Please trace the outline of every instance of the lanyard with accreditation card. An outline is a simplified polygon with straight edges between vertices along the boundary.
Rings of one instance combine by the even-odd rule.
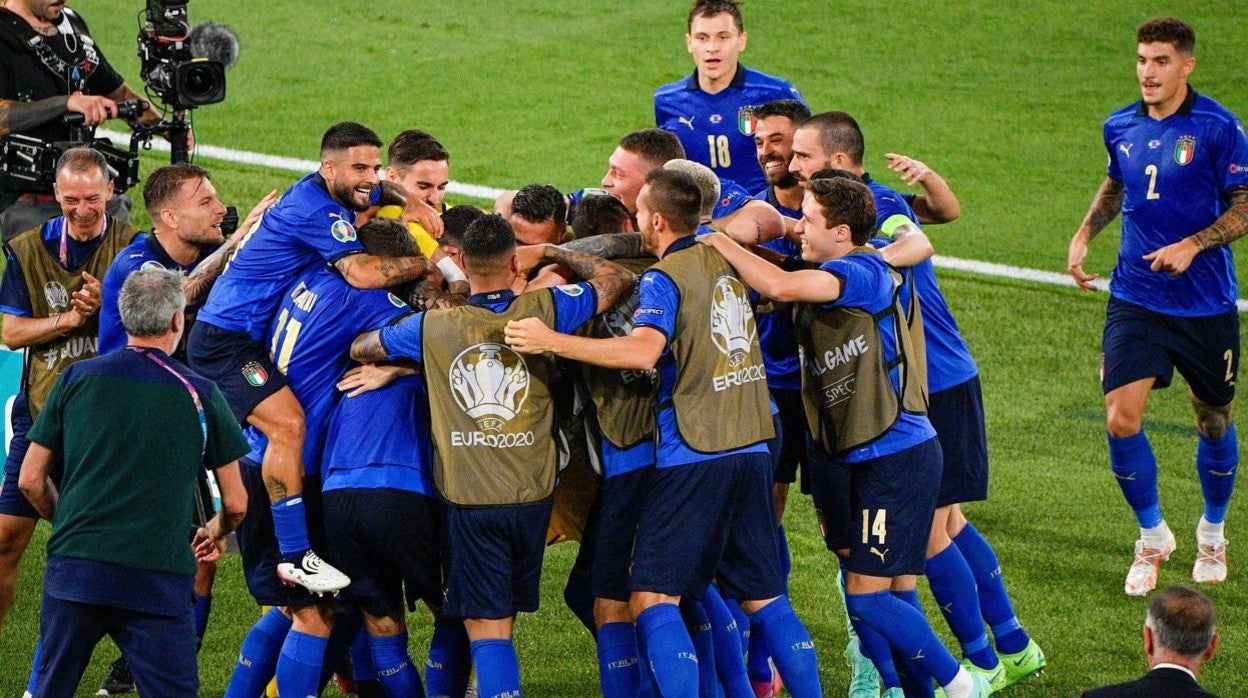
[[[171,366],[148,349],[128,345],[127,349],[146,357],[175,377],[187,390],[196,408],[201,429],[202,438],[201,455],[201,461],[206,454],[208,435],[206,413],[200,395],[191,382],[179,373]]]

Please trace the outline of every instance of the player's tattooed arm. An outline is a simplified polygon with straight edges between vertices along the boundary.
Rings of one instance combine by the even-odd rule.
[[[1097,192],[1083,222],[1071,240],[1068,249],[1068,261],[1067,270],[1078,286],[1086,290],[1096,290],[1094,283],[1098,275],[1085,272],[1082,267],[1086,257],[1089,242],[1120,212],[1124,195],[1122,182],[1106,177]]]
[[[223,245],[197,265],[188,275],[184,281],[183,288],[188,306],[199,304],[204,300],[215,282],[224,270],[231,255],[237,246],[237,242],[246,236],[241,232],[228,243]]]
[[[1248,189],[1238,189],[1230,194],[1229,199],[1230,206],[1213,224],[1191,237],[1201,251],[1221,245],[1226,245],[1248,234]]]
[[[640,233],[618,233],[612,234],[598,235],[574,240],[561,245],[562,249],[589,254],[605,259],[633,259],[645,256],[642,245],[642,239]]]
[[[1118,214],[1121,210],[1124,194],[1123,183],[1107,176],[1096,193],[1077,235],[1082,233],[1085,237],[1085,242],[1089,242],[1107,226]]]
[[[1189,268],[1196,255],[1205,250],[1214,247],[1228,244],[1248,234],[1248,191],[1237,190],[1230,195],[1230,207],[1209,227],[1181,240],[1144,255],[1144,259],[1151,262],[1150,268],[1156,272],[1166,272],[1172,275],[1182,274]]]
[[[597,312],[601,313],[615,306],[636,284],[636,276],[627,269],[600,257],[551,245],[545,245],[542,254],[542,261],[561,265],[588,282],[595,288],[597,295]]]
[[[271,501],[279,501],[289,496],[289,491],[286,483],[279,477],[272,475],[266,475],[264,478],[264,485]]]
[[[373,363],[386,360],[389,358],[380,338],[380,331],[375,330],[359,335],[353,342],[350,349],[350,355],[353,360],[364,363]]]
[[[13,100],[0,100],[0,136],[6,136],[11,133],[23,131],[40,125],[68,113],[68,97],[58,96],[31,102],[25,102]]]
[[[382,257],[361,252],[336,259],[333,264],[346,281],[355,288],[380,288],[418,279],[425,275],[433,265],[424,256],[410,257]]]

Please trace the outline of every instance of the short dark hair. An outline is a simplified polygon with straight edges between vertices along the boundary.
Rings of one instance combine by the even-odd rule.
[[[427,132],[419,129],[409,129],[397,134],[388,147],[387,154],[388,165],[401,171],[418,162],[426,160],[437,161],[449,161],[450,157],[449,153],[439,141]]]
[[[1157,17],[1146,22],[1137,30],[1137,43],[1144,44],[1162,42],[1172,44],[1179,52],[1189,55],[1193,54],[1196,46],[1196,36],[1193,28],[1181,19],[1174,17]]]
[[[811,175],[809,179],[834,179],[838,178],[862,182],[861,178],[855,174],[847,170],[829,167],[818,170]]]
[[[660,167],[670,160],[684,158],[685,150],[677,137],[671,132],[656,128],[649,128],[631,132],[619,140],[618,146],[629,152],[639,156],[650,163],[655,167]]]
[[[156,168],[148,177],[142,192],[145,206],[149,216],[154,220],[163,206],[180,190],[182,183],[188,180],[211,180],[209,172],[203,168],[189,163],[177,163]]]
[[[687,22],[687,31],[691,32],[694,19],[700,16],[710,17],[724,13],[730,14],[738,31],[744,31],[740,0],[694,0]]]
[[[89,172],[93,168],[99,170],[104,176],[106,181],[113,181],[113,171],[102,154],[93,148],[82,146],[67,149],[61,154],[56,163],[55,172],[57,176],[66,171],[81,173]]]
[[[407,193],[401,185],[386,179],[382,179],[379,183],[379,192],[377,204],[382,207],[389,206],[395,206],[406,207],[407,201]]]
[[[1150,601],[1145,623],[1152,629],[1156,642],[1162,647],[1186,657],[1200,656],[1207,650],[1213,638],[1215,627],[1215,617],[1213,608],[1208,598],[1198,592],[1184,586],[1172,586],[1163,590]]]
[[[347,150],[353,147],[368,145],[381,148],[382,142],[375,132],[362,124],[351,121],[344,121],[333,125],[322,136],[320,152],[322,156],[329,152],[338,152]]]
[[[842,111],[831,111],[814,115],[799,124],[799,128],[812,128],[817,130],[822,148],[829,156],[839,152],[845,153],[854,165],[862,165],[865,149],[865,139],[857,121],[847,113]]]
[[[446,209],[441,215],[444,226],[443,237],[438,241],[443,245],[454,245],[462,248],[463,235],[471,223],[481,217],[487,215],[483,210],[475,206],[467,204],[459,204]]]
[[[410,233],[407,224],[399,220],[388,218],[376,217],[363,224],[357,231],[358,239],[368,254],[386,257],[409,257],[422,256],[418,246]]]
[[[670,228],[676,233],[691,234],[695,232],[701,222],[702,190],[689,174],[677,170],[657,169],[647,174],[645,182],[648,191],[647,202],[648,208],[664,215]]]
[[[812,179],[807,182],[807,191],[821,206],[829,227],[840,225],[849,225],[852,242],[856,245],[864,245],[869,241],[875,230],[876,209],[870,189],[860,181],[838,177],[833,178]]]
[[[518,190],[513,199],[511,206],[513,214],[532,223],[541,223],[552,220],[557,224],[566,224],[567,216],[567,201],[563,194],[556,188],[547,184],[533,183],[525,186]]]
[[[577,239],[605,234],[611,234],[623,232],[629,228],[631,221],[631,216],[623,203],[615,197],[608,194],[591,194],[583,197],[576,207],[573,226]]]
[[[498,214],[486,214],[473,221],[464,232],[461,246],[463,251],[465,265],[471,268],[482,264],[489,266],[514,253],[517,244],[514,232],[507,220]]]
[[[811,111],[805,104],[800,101],[792,99],[778,99],[767,102],[752,109],[751,113],[754,118],[759,120],[774,116],[781,116],[787,118],[795,125],[800,124],[811,117]]]

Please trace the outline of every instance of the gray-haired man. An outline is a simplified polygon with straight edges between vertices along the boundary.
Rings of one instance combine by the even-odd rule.
[[[117,643],[130,666],[141,695],[196,696],[198,688],[194,626],[190,603],[196,559],[210,560],[220,556],[227,535],[241,519],[247,504],[236,461],[250,449],[218,388],[169,357],[184,329],[182,274],[153,268],[132,274],[122,288],[118,307],[128,336],[127,349],[73,364],[59,377],[29,433],[30,443],[19,477],[19,487],[42,517],[53,520],[41,613],[43,653],[37,671],[36,696],[72,696],[97,642],[107,634]],[[192,496],[199,467],[214,467],[222,496],[222,509],[187,545],[184,526],[191,520]],[[53,460],[61,458],[65,469],[58,495],[48,476]],[[74,428],[88,422],[93,429]]]

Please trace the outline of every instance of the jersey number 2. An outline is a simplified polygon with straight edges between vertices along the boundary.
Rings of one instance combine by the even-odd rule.
[[[728,138],[726,135],[708,135],[709,165],[713,168],[727,168],[731,166],[731,156]]]
[[[1158,172],[1158,166],[1151,164],[1145,168],[1145,172],[1150,178],[1146,199],[1149,200],[1153,200],[1161,198],[1161,194],[1156,191],[1156,184]]]

